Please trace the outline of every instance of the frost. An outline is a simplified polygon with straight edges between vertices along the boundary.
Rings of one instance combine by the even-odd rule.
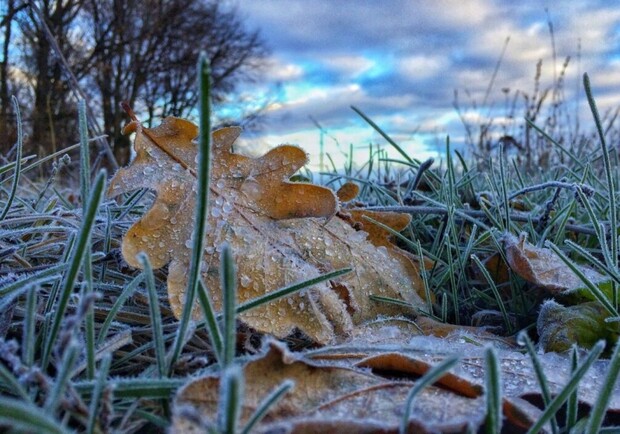
[[[410,216],[402,214],[373,213],[360,210],[350,210],[355,227],[337,215],[338,201],[333,191],[313,184],[288,182],[289,178],[308,161],[306,153],[298,147],[285,145],[274,148],[262,157],[255,159],[232,153],[231,148],[241,129],[232,127],[213,132],[211,183],[204,263],[202,275],[216,309],[222,308],[219,272],[221,247],[224,242],[229,244],[236,258],[236,267],[240,285],[237,302],[242,303],[288,285],[315,277],[330,271],[351,267],[353,272],[333,282],[323,282],[285,300],[278,300],[241,314],[240,319],[256,330],[283,337],[297,328],[318,343],[329,343],[348,336],[355,325],[382,315],[413,314],[415,306],[425,305],[417,263],[390,242],[391,233],[366,220],[365,215],[398,231],[409,225]],[[144,250],[152,259],[154,269],[169,264],[168,295],[173,312],[179,317],[183,307],[192,241],[196,188],[197,127],[189,121],[167,117],[159,127],[148,129],[138,125],[135,143],[136,157],[129,167],[120,169],[111,180],[110,194],[114,195],[140,188],[154,189],[157,197],[151,209],[130,228],[122,243],[123,256],[131,266],[138,267],[137,254]],[[407,301],[412,309],[371,300],[372,293]],[[193,314],[200,318],[201,312],[196,303]]]

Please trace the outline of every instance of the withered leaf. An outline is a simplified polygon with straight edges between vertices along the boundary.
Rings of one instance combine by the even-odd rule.
[[[547,300],[542,306],[537,321],[537,329],[539,337],[539,345],[546,351],[563,352],[569,350],[574,343],[583,348],[590,348],[602,339],[606,339],[609,349],[615,344],[620,334],[620,324],[616,321],[606,321],[611,315],[600,302],[581,303],[573,306],[564,306],[552,300]]]
[[[412,307],[423,306],[421,284],[416,263],[410,257],[388,242],[385,234],[371,229],[372,223],[363,221],[364,230],[354,229],[350,219],[336,214],[339,208],[337,197],[331,190],[313,184],[288,182],[289,177],[307,162],[306,153],[298,147],[286,145],[276,147],[260,158],[251,158],[231,152],[231,148],[241,131],[232,126],[212,133],[212,163],[208,227],[202,275],[216,308],[220,310],[219,248],[226,241],[235,253],[239,288],[238,303],[243,302],[277,289],[339,268],[352,267],[354,271],[336,281],[319,284],[297,295],[291,296],[241,314],[240,319],[257,330],[283,338],[297,327],[318,343],[327,343],[349,333],[354,325],[382,314],[402,314],[404,308],[372,301],[369,295],[374,294],[407,301]],[[130,228],[122,243],[123,256],[131,266],[140,267],[135,255],[142,251],[148,254],[155,269],[169,264],[168,295],[174,314],[179,316],[183,308],[191,245],[196,188],[197,126],[185,120],[168,117],[157,128],[148,129],[133,121],[128,130],[136,132],[135,146],[136,157],[128,167],[120,169],[111,180],[109,194],[113,196],[140,188],[155,190],[156,198],[148,212]],[[399,230],[408,224],[410,217],[405,215],[386,216],[374,214],[375,218]],[[195,318],[201,316],[197,303],[193,312]]]
[[[361,369],[326,365],[306,360],[289,352],[279,343],[271,342],[265,356],[248,363],[244,368],[245,390],[241,418],[242,427],[265,396],[286,379],[294,379],[295,385],[283,399],[274,405],[255,432],[326,432],[371,432],[396,432],[403,414],[403,404],[413,384],[412,379],[390,380]],[[483,417],[484,399],[479,395],[473,398],[466,398],[438,388],[430,387],[420,394],[414,406],[414,416],[410,421],[410,432],[463,432],[469,424],[480,425]],[[175,402],[175,409],[190,406],[206,419],[214,420],[218,404],[219,377],[213,375],[192,380],[178,392]],[[190,432],[196,429],[195,424],[178,411],[173,418],[173,432],[181,433]]]
[[[523,235],[518,238],[511,234],[505,234],[504,242],[507,261],[512,270],[527,281],[543,287],[552,292],[557,293],[570,292],[586,286],[583,282],[552,250],[545,248],[538,248],[527,242]],[[610,279],[588,267],[583,266],[577,266],[594,285]]]
[[[263,356],[247,363],[243,369],[245,381],[245,398],[241,420],[241,427],[265,397],[285,379],[294,380],[295,385],[284,398],[272,407],[255,432],[319,432],[328,428],[335,432],[363,432],[374,433],[397,432],[407,395],[417,380],[450,354],[462,354],[459,365],[441,378],[436,384],[425,389],[414,400],[408,432],[467,432],[468,427],[478,429],[482,426],[486,413],[484,385],[484,348],[461,342],[458,338],[438,338],[431,336],[418,336],[399,344],[347,345],[294,354],[287,351],[282,344],[271,342]],[[510,432],[524,432],[542,415],[541,392],[531,360],[527,355],[505,348],[498,350],[503,396],[504,427]],[[195,423],[177,410],[189,406],[205,420],[214,421],[217,411],[219,380],[217,374],[192,379],[176,395],[173,432],[184,433],[196,428]],[[539,355],[552,397],[561,392],[571,376],[570,360],[555,353]],[[602,360],[594,363],[577,391],[580,405],[585,409],[593,406],[602,388],[609,361]],[[620,416],[620,389],[615,387],[607,412],[607,423],[618,423]]]

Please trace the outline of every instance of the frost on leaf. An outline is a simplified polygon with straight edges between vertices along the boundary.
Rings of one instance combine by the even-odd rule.
[[[354,325],[382,314],[403,314],[403,308],[370,300],[371,294],[408,301],[414,308],[422,305],[421,286],[416,263],[404,253],[388,242],[386,234],[373,228],[369,221],[354,224],[362,216],[359,212],[337,214],[339,205],[336,195],[329,189],[311,184],[290,182],[289,178],[308,161],[303,149],[283,144],[258,159],[232,153],[231,147],[242,130],[232,126],[212,133],[212,164],[210,184],[209,213],[202,277],[217,309],[222,308],[219,272],[220,246],[227,241],[236,257],[239,304],[285,286],[345,267],[352,267],[354,271],[336,281],[321,283],[299,294],[275,301],[241,314],[240,319],[259,331],[283,337],[298,328],[316,342],[327,343],[348,334]],[[111,180],[109,194],[114,196],[141,188],[155,190],[156,198],[148,212],[130,228],[122,243],[123,256],[131,266],[140,267],[135,255],[142,251],[148,254],[155,269],[169,264],[168,296],[175,315],[180,317],[184,304],[191,249],[196,189],[197,126],[185,120],[168,117],[157,127],[148,129],[134,120],[127,129],[136,132],[135,147],[136,157],[128,167],[120,169]],[[398,215],[393,223],[380,215],[374,217],[399,231],[408,224],[410,216]],[[194,318],[201,318],[197,303],[193,310]]]
[[[271,341],[261,356],[243,365],[244,391],[240,424],[242,428],[267,396],[286,380],[294,380],[294,386],[270,408],[264,418],[251,432],[339,432],[389,433],[397,432],[403,415],[407,395],[419,379],[450,354],[463,355],[457,365],[417,395],[412,404],[407,433],[429,433],[482,432],[487,411],[485,387],[485,347],[464,342],[460,337],[439,338],[432,336],[416,336],[398,344],[359,344],[291,354],[281,343]],[[505,347],[497,350],[502,394],[503,432],[526,432],[542,415],[543,409],[535,404],[543,402],[541,390],[531,358],[519,351]],[[204,432],[202,422],[215,421],[218,409],[220,379],[217,373],[191,379],[177,393],[173,410],[172,433]],[[586,414],[595,406],[610,367],[610,360],[599,360],[592,365],[581,381],[576,393],[580,409]],[[569,359],[554,353],[538,355],[552,398],[561,393],[572,375]],[[606,424],[615,425],[620,418],[620,388],[614,387],[606,411]],[[550,432],[548,424],[541,432]]]
[[[570,350],[574,343],[583,348],[592,348],[600,339],[606,339],[609,349],[616,343],[620,334],[620,324],[616,321],[608,321],[611,315],[600,302],[591,302],[583,303],[572,306],[564,306],[552,300],[547,300],[542,306],[537,321],[537,329],[539,336],[539,345],[545,351],[563,352]]]
[[[314,362],[292,353],[280,344],[272,341],[262,357],[251,361],[243,367],[244,393],[240,425],[244,426],[267,395],[286,380],[294,380],[294,385],[283,398],[272,406],[263,420],[252,432],[262,433],[273,432],[364,432],[369,433],[396,432],[402,418],[403,406],[419,372],[409,376],[410,372],[394,370],[399,379],[393,380],[371,373],[370,369],[386,365],[386,371],[394,367],[382,360],[369,361],[364,368],[339,366]],[[448,432],[463,432],[468,425],[480,426],[484,416],[484,399],[481,392],[471,396],[463,396],[435,387],[429,387],[418,395],[408,427],[408,432],[425,433]],[[201,426],[197,421],[213,421],[218,410],[219,378],[215,375],[209,375],[191,380],[178,391],[175,401],[172,429],[175,433],[200,432]],[[449,379],[441,384],[449,384],[452,375],[448,374]],[[428,370],[428,364],[419,363],[424,365],[421,369]]]
[[[539,248],[527,242],[524,236],[518,238],[510,234],[505,234],[504,241],[507,261],[512,270],[527,281],[543,287],[552,292],[556,293],[571,292],[585,287],[583,281],[552,250],[545,248]],[[576,265],[587,278],[595,285],[609,279],[589,267]]]

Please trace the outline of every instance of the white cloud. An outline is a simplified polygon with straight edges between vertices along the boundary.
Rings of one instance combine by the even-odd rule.
[[[322,61],[327,67],[340,73],[347,77],[354,78],[371,69],[376,64],[373,60],[361,55],[356,56],[352,55],[330,55],[330,56],[323,58]]]
[[[401,58],[398,62],[398,68],[400,73],[406,77],[414,81],[417,80],[427,79],[438,75],[444,72],[449,67],[449,63],[445,56],[433,55],[414,55]]]
[[[363,140],[371,130],[349,109],[355,104],[388,130],[406,140],[417,127],[420,134],[444,136],[448,132],[456,141],[462,136],[463,128],[452,106],[454,89],[459,89],[459,100],[468,120],[473,123],[482,122],[488,114],[503,117],[506,113],[505,87],[510,97],[518,90],[531,95],[534,91],[537,61],[543,59],[539,80],[540,91],[547,89],[559,75],[566,56],[572,57],[564,79],[563,95],[571,102],[581,85],[581,73],[590,72],[599,106],[605,108],[620,104],[620,61],[610,61],[611,54],[620,57],[620,8],[605,5],[606,1],[580,0],[550,4],[549,12],[553,25],[556,59],[554,65],[553,46],[544,5],[537,0],[526,0],[516,3],[503,0],[440,0],[413,2],[409,0],[387,0],[381,3],[355,0],[340,0],[336,8],[333,1],[315,0],[310,4],[305,0],[238,0],[240,9],[261,27],[276,56],[276,67],[271,69],[270,79],[283,82],[286,98],[270,108],[268,130],[273,143],[289,140],[316,140],[316,132],[309,118],[310,114],[325,126],[348,135],[344,142]],[[471,108],[482,103],[507,36],[510,40],[489,97],[493,107]],[[517,113],[524,108],[522,98],[517,101]]]
[[[267,60],[265,75],[269,80],[278,82],[298,80],[302,78],[304,74],[304,70],[301,66],[291,62],[287,62],[278,57],[272,57]]]

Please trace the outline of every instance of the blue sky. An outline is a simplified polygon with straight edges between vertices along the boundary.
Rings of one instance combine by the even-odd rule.
[[[570,105],[571,124],[577,116],[583,125],[589,122],[581,89],[581,74],[589,73],[601,112],[620,105],[620,6],[605,0],[548,2],[537,0],[508,1],[490,0],[440,0],[426,1],[386,0],[381,1],[349,0],[233,0],[249,27],[259,29],[272,53],[262,81],[244,89],[250,99],[277,84],[280,90],[277,99],[266,109],[264,129],[245,141],[260,151],[281,143],[295,143],[306,149],[317,167],[319,132],[311,119],[318,121],[330,135],[325,138],[326,149],[338,163],[351,142],[359,150],[359,159],[368,156],[363,150],[370,142],[385,145],[384,141],[349,108],[356,105],[383,128],[413,156],[422,159],[442,151],[447,134],[455,144],[465,143],[465,130],[453,106],[457,90],[463,116],[472,123],[490,116],[514,129],[521,123],[523,110],[516,109],[516,119],[506,119],[507,97],[519,90],[533,94],[537,61],[542,58],[541,89],[550,86],[559,75],[566,56],[571,57],[564,79],[562,96]],[[505,53],[486,105],[482,102],[507,39]],[[549,16],[553,26],[556,61],[548,24]],[[516,107],[523,105],[521,96]]]

